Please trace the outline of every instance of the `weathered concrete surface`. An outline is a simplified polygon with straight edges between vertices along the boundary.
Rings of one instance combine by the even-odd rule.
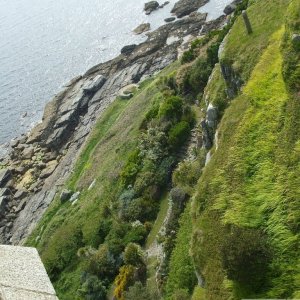
[[[47,274],[42,262],[36,249],[34,248],[0,245],[0,299],[7,300],[58,300],[54,289]]]

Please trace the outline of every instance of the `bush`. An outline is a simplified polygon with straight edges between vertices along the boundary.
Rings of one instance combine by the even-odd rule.
[[[172,97],[167,97],[162,103],[160,106],[158,116],[163,119],[171,121],[178,120],[181,118],[182,112],[183,102],[181,97],[177,96],[170,96]]]
[[[127,266],[122,266],[120,269],[119,275],[116,277],[115,282],[115,286],[114,295],[116,299],[121,300],[125,300],[124,293],[128,287],[134,283],[135,269],[134,267],[130,265],[125,265]]]
[[[128,291],[124,293],[125,299],[126,300],[141,300],[141,299],[146,300],[150,300],[159,299],[157,298],[153,298],[151,294],[149,292],[146,287],[144,287],[142,283],[139,281],[137,281],[133,286],[129,287]]]
[[[124,213],[124,218],[129,221],[133,221],[138,220],[142,222],[154,220],[159,207],[159,203],[150,199],[146,199],[142,197],[141,198],[137,198],[133,200],[132,201]]]
[[[81,283],[82,283],[81,287],[78,291],[79,295],[83,297],[87,300],[106,300],[106,295],[107,291],[105,286],[103,282],[96,277],[98,276],[90,275],[86,273],[85,272],[81,278]]]
[[[104,244],[99,247],[99,249],[89,258],[89,262],[87,270],[90,273],[98,276],[102,278],[107,278],[111,280],[113,280],[114,276],[116,275],[117,267],[118,269],[118,264],[116,260],[106,244]]]
[[[141,160],[140,153],[141,152],[137,149],[131,153],[130,154],[127,160],[126,164],[121,173],[121,176],[122,184],[127,187],[129,185],[134,183],[137,173],[139,172]]]
[[[258,291],[265,286],[268,275],[268,266],[271,260],[271,256],[267,246],[265,235],[257,229],[243,229],[233,226],[228,234],[227,234],[221,251],[224,268],[226,271],[228,279],[233,280],[247,286],[251,286],[252,290]]]
[[[171,128],[168,134],[169,138],[168,141],[170,145],[173,149],[175,149],[179,147],[186,141],[189,136],[190,130],[190,126],[186,121],[182,121]]]
[[[58,274],[67,266],[76,255],[77,251],[83,244],[82,240],[83,236],[79,225],[77,224],[67,224],[63,227],[61,227],[54,233],[42,255],[42,259],[49,275],[54,280]]]
[[[207,61],[210,65],[213,68],[216,63],[218,63],[218,54],[220,43],[214,43],[208,47],[207,52]]]
[[[125,249],[123,256],[124,262],[125,264],[130,265],[137,267],[141,265],[145,265],[143,252],[141,248],[138,244],[133,243],[129,243]]]
[[[191,69],[190,72],[188,79],[188,84],[192,92],[197,95],[198,93],[203,92],[204,89],[206,85],[210,75],[212,71],[212,66],[205,60],[207,59],[200,57],[202,58],[198,58],[196,62]]]

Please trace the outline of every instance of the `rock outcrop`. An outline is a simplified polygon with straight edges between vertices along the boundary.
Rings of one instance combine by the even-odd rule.
[[[211,22],[205,23],[205,19],[197,15],[166,24],[154,31],[149,33],[146,41],[138,45],[124,47],[120,55],[112,60],[95,66],[82,75],[71,80],[46,106],[42,121],[27,135],[13,141],[8,156],[0,160],[2,168],[0,175],[1,191],[3,195],[1,199],[0,243],[13,244],[20,244],[32,231],[49,205],[57,194],[70,174],[77,157],[97,119],[123,88],[139,82],[163,69],[177,59],[179,47],[185,42],[187,37],[195,37],[204,32],[217,28],[223,24],[225,20],[223,17]]]
[[[196,11],[202,6],[206,4],[210,0],[179,0],[174,6],[172,10],[171,9],[171,13],[175,14],[178,18],[183,18],[181,17],[187,16],[191,13]]]
[[[145,2],[144,9],[144,10],[147,16],[148,15],[152,13],[152,12],[159,8],[159,3],[156,1],[151,1],[146,3]]]
[[[141,24],[134,29],[133,32],[138,35],[150,30],[150,23],[143,23]]]
[[[224,10],[224,14],[228,15],[234,12],[237,7],[238,4],[242,2],[242,0],[235,0],[230,3],[230,4],[226,6]]]

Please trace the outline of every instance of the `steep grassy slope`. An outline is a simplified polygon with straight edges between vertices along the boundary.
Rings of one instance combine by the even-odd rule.
[[[57,197],[30,238],[26,243],[37,247],[49,274],[61,299],[106,299],[107,292],[119,300],[150,299],[191,299],[195,300],[220,299],[299,297],[299,265],[300,129],[300,90],[299,43],[292,40],[293,35],[300,32],[300,4],[298,0],[244,0],[238,12],[249,2],[248,14],[253,28],[253,34],[247,35],[241,16],[237,18],[226,39],[219,63],[217,56],[219,46],[231,25],[194,42],[191,50],[184,55],[181,61],[170,66],[154,79],[143,82],[131,100],[127,101],[117,99],[100,118],[79,158],[72,175],[64,188],[82,192],[75,203],[63,202]],[[195,149],[194,160],[188,159],[181,161],[192,128],[200,122],[209,103],[217,107],[219,124],[216,143],[210,151],[212,158],[204,169],[206,149]],[[147,261],[144,251],[159,240],[164,251],[162,262],[156,270],[157,259]],[[227,96],[233,79],[244,84],[234,100]],[[173,206],[165,226],[169,199]],[[157,234],[164,225],[165,236]],[[224,67],[228,71],[231,78],[224,76]],[[200,108],[195,106],[195,98],[200,102]]]
[[[242,32],[243,28],[241,19],[237,21],[228,37],[222,60],[231,62],[236,72],[247,82],[241,94],[234,100],[226,111],[220,125],[218,148],[199,181],[193,211],[195,221],[192,252],[197,270],[203,276],[205,283],[205,294],[198,299],[223,299],[296,297],[299,286],[299,200],[299,144],[300,140],[299,113],[299,95],[295,94],[295,81],[299,80],[299,53],[288,43],[282,44],[283,34],[286,40],[291,41],[292,33],[299,32],[299,5],[298,1],[256,1],[249,9],[250,20],[253,21],[254,35],[245,36]],[[288,60],[283,58],[284,51],[295,54],[290,76],[282,77]],[[284,29],[284,18],[288,2],[292,2],[289,8],[288,23]],[[286,79],[292,76],[297,77],[292,86]]]

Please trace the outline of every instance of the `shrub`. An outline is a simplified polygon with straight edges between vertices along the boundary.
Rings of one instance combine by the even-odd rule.
[[[257,291],[265,285],[267,278],[269,264],[271,259],[271,255],[268,249],[266,241],[266,237],[262,232],[257,229],[243,229],[233,226],[224,240],[224,243],[221,251],[224,268],[226,271],[228,279],[238,282],[246,286],[250,286]]]
[[[220,44],[221,43],[214,43],[208,47],[207,52],[207,61],[210,65],[213,68],[216,63],[218,63],[218,52]]]
[[[147,289],[140,281],[137,281],[133,286],[129,287],[128,291],[124,292],[125,300],[141,300],[141,296],[143,300],[148,300],[159,299],[157,298],[153,298],[152,296]]]
[[[182,121],[171,128],[168,134],[169,138],[168,140],[170,145],[173,149],[175,149],[181,146],[187,139],[189,135],[190,130],[190,126],[189,125],[186,121]]]
[[[78,249],[83,246],[82,239],[82,233],[80,228],[78,224],[67,224],[63,227],[61,227],[54,233],[42,255],[42,259],[44,263],[49,275],[53,279],[67,266],[76,255]]]
[[[188,79],[188,84],[191,90],[194,94],[198,94],[199,92],[203,92],[204,89],[206,85],[210,75],[212,71],[212,66],[207,62],[205,58],[199,57],[196,62],[191,69],[190,72]]]
[[[137,267],[141,265],[145,265],[143,252],[141,248],[138,244],[133,243],[129,243],[125,249],[123,256],[124,262],[125,264],[130,265]]]
[[[126,266],[122,266],[120,269],[119,275],[116,277],[115,282],[115,286],[114,295],[116,299],[121,300],[125,300],[124,293],[128,287],[134,283],[135,268],[131,265],[124,265]]]
[[[103,282],[102,281],[98,279],[98,277],[94,275],[90,275],[86,273],[85,272],[81,278],[81,287],[78,291],[79,295],[85,299],[88,300],[105,300],[107,291],[105,286]]]
[[[176,120],[178,120],[181,118],[182,112],[183,102],[181,97],[177,96],[170,96],[172,97],[167,97],[162,103],[160,106],[158,116],[163,119],[172,121]]]
[[[117,262],[114,257],[112,253],[110,252],[109,247],[105,244],[104,244],[99,247],[99,249],[90,257],[87,271],[92,274],[96,275],[102,278],[107,278],[111,280],[113,279],[116,273],[118,266]]]
[[[144,244],[145,241],[147,236],[147,232],[146,228],[142,225],[138,226],[133,226],[127,233],[124,238],[124,244],[126,245],[129,243],[133,243]]]
[[[129,154],[126,164],[123,169],[121,173],[121,179],[124,186],[127,186],[134,183],[137,173],[139,172],[141,160],[140,156],[140,152],[138,149]]]
[[[146,199],[142,197],[141,198],[137,198],[132,201],[124,214],[124,218],[129,221],[133,221],[138,220],[142,222],[149,221],[155,219],[157,211],[159,207],[158,202],[154,201],[150,199]]]

